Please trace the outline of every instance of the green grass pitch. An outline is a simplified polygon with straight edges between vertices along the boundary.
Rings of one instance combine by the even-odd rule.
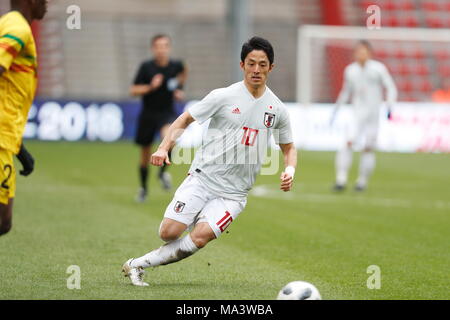
[[[36,158],[36,171],[28,178],[18,176],[12,232],[0,238],[0,299],[274,299],[282,286],[291,281],[302,280],[316,284],[324,299],[450,299],[450,239],[449,154],[378,154],[376,170],[367,193],[354,193],[351,188],[341,195],[330,192],[334,174],[334,153],[300,152],[295,188],[290,194],[278,190],[279,175],[259,177],[244,211],[223,236],[184,261],[147,271],[146,279],[151,285],[145,288],[133,287],[121,274],[121,266],[128,258],[142,255],[162,244],[157,232],[165,208],[173,195],[161,190],[156,177],[156,168],[152,168],[150,200],[144,204],[136,204],[138,150],[130,141],[111,144],[92,143],[55,143],[27,142],[28,148]],[[79,265],[81,272],[81,289],[68,290],[66,269],[71,265]],[[372,264],[381,268],[381,289],[367,289],[367,269]],[[185,178],[188,165],[171,167],[175,187]],[[351,173],[354,182],[356,167]]]

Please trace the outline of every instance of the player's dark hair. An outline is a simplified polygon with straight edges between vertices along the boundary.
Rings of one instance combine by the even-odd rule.
[[[166,35],[168,34],[164,34],[160,33],[162,34],[157,34],[152,37],[150,42],[152,46],[153,46],[156,41],[160,39],[165,38],[169,39],[170,42],[171,40],[170,36]]]
[[[371,44],[368,40],[359,40],[357,44],[358,45],[359,45],[363,46],[371,52],[373,51],[373,48]]]
[[[260,37],[254,36],[245,43],[243,44],[241,52],[241,61],[244,62],[248,54],[254,50],[260,50],[265,52],[269,60],[270,64],[273,64],[274,58],[274,51],[272,46],[270,42],[267,40]]]

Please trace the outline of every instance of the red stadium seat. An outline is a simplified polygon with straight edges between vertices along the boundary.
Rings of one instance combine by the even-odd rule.
[[[401,64],[399,67],[399,74],[403,75],[407,75],[411,73],[411,69],[409,65],[407,64]]]
[[[403,24],[406,26],[411,27],[415,27],[419,26],[419,22],[417,18],[414,16],[410,16],[406,17]]]
[[[414,72],[419,75],[427,75],[431,72],[430,71],[427,65],[423,64],[422,64],[418,66],[414,69]]]
[[[436,52],[435,53],[435,57],[439,60],[445,60],[450,59],[450,54],[449,50],[441,49]]]
[[[418,89],[423,92],[430,92],[432,89],[432,85],[429,80],[425,80],[423,81],[419,84],[419,85]]]
[[[382,18],[382,24],[384,23],[388,26],[392,27],[396,27],[399,26],[399,20],[396,16],[392,15],[385,19]]]
[[[438,67],[438,71],[441,77],[450,77],[450,65],[442,65]]]
[[[401,2],[400,2],[397,7],[401,10],[414,10],[415,8],[415,6],[412,0],[405,0]]]
[[[401,92],[409,93],[413,91],[414,89],[412,83],[409,81],[401,81],[400,83],[399,81],[398,87]]]
[[[427,11],[438,11],[440,10],[440,6],[438,2],[434,1],[425,1],[423,2],[422,3],[422,8]]]
[[[375,5],[380,6],[383,10],[384,6],[384,2],[379,0],[364,0],[359,2],[361,7],[364,11],[365,12],[367,8],[371,5]]]
[[[403,49],[400,49],[396,50],[396,51],[394,55],[397,59],[402,59],[406,58],[407,54],[406,53]]]
[[[375,50],[374,54],[376,58],[383,60],[381,59],[386,59],[389,55],[389,53],[384,48],[380,48],[376,50]]]
[[[426,20],[427,27],[428,26],[434,28],[443,28],[445,25],[444,21],[440,18],[436,17],[428,17]]]
[[[364,10],[369,6],[376,3],[374,2],[376,1],[364,0],[360,2],[360,5]]]
[[[425,58],[425,53],[423,49],[419,48],[418,48],[414,50],[413,50],[410,55],[410,57],[414,58],[418,60],[420,60],[424,58]]]
[[[397,9],[397,3],[392,0],[387,0],[382,4],[381,9],[384,10],[392,11]]]

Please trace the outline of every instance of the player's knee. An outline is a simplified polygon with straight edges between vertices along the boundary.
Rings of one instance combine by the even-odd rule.
[[[205,247],[209,241],[205,239],[199,238],[196,238],[192,239],[192,240],[196,247],[200,249]]]
[[[174,241],[174,240],[178,239],[179,236],[180,235],[169,228],[164,228],[164,227],[159,230],[159,235],[162,240],[166,242]]]
[[[196,234],[191,234],[191,238],[196,247],[200,249],[206,246],[209,242],[213,240],[214,238],[202,236],[194,235]]]
[[[168,232],[163,230],[162,232],[161,230],[159,235],[162,240],[166,242],[168,242],[176,240],[178,237],[178,235],[176,235],[173,233]]]
[[[166,242],[174,241],[180,237],[186,229],[188,227],[184,224],[170,219],[163,219],[163,220],[160,225],[159,230],[159,235],[162,240]]]

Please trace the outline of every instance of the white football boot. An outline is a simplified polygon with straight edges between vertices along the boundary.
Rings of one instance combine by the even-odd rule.
[[[122,272],[123,272],[125,277],[129,277],[131,281],[132,284],[136,286],[149,286],[149,284],[143,281],[143,277],[145,273],[144,269],[141,267],[132,267],[130,264],[133,259],[133,258],[125,262],[122,268]]]

